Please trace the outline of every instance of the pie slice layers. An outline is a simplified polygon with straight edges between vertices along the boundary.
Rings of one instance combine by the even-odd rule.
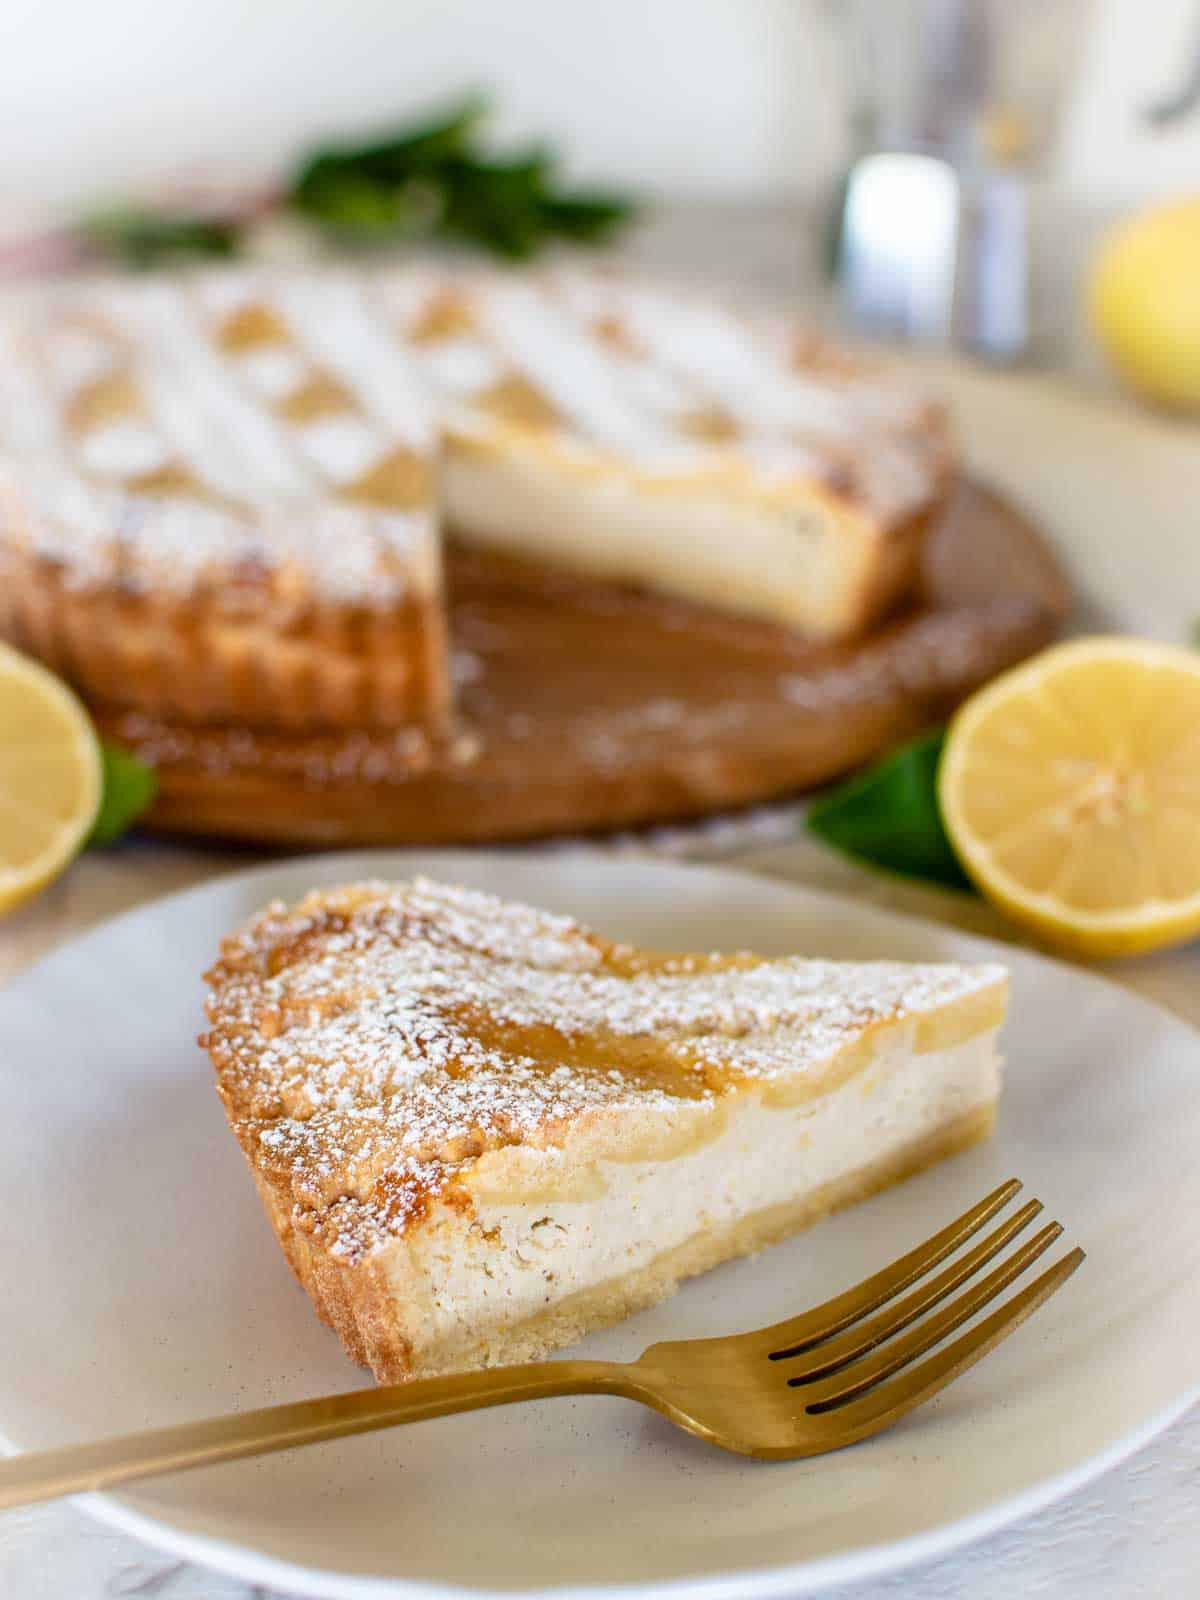
[[[292,908],[275,903],[225,941],[209,979],[207,1046],[221,1099],[291,1267],[350,1355],[384,1381],[534,1358],[671,1294],[683,1278],[760,1248],[989,1134],[1000,1087],[995,1039],[1006,1009],[1007,981],[1003,968],[653,953],[603,939],[570,919],[420,878],[407,884],[365,883],[312,893]]]
[[[600,272],[566,268],[544,273],[443,276],[414,270],[383,277],[377,289],[389,325],[430,387],[444,428],[439,501],[450,533],[474,544],[789,625],[817,639],[833,639],[862,632],[912,585],[924,531],[951,483],[952,453],[944,412],[919,389],[802,333],[790,319],[747,315],[720,300]]]

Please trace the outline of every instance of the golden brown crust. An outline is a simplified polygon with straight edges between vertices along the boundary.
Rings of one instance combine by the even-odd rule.
[[[40,659],[74,686],[99,711],[133,711],[188,723],[307,732],[353,728],[385,729],[411,724],[443,726],[449,710],[444,611],[439,593],[412,593],[384,608],[280,595],[261,573],[245,569],[224,584],[182,594],[102,583],[80,586],[54,561],[0,540],[0,637]]]
[[[920,567],[926,537],[942,509],[938,505],[916,513],[890,529],[876,542],[871,560],[857,589],[856,598],[839,632],[843,639],[865,634],[912,592]]]
[[[38,655],[98,705],[198,723],[302,732],[439,723],[448,705],[444,615],[433,491],[434,416],[398,354],[382,401],[371,369],[373,326],[358,284],[335,276],[301,291],[250,274],[141,285],[90,282],[43,295],[22,319],[0,317],[0,355],[21,405],[0,415],[0,634]],[[323,350],[319,331],[327,318],[339,319],[339,336]]]

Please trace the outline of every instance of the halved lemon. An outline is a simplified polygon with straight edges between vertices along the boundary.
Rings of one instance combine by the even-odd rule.
[[[1102,957],[1143,952],[1200,934],[1200,654],[1132,639],[1099,637],[1055,646],[994,681],[964,704],[951,724],[939,772],[939,799],[946,828],[966,871],[991,901],[1050,941],[1075,953]]]
[[[101,797],[102,771],[99,745],[86,711],[73,694],[50,672],[8,647],[0,644],[0,914],[27,900],[67,865],[81,847],[96,817]]]

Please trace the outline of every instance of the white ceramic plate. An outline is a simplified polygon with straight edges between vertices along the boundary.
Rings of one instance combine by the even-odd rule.
[[[1052,962],[842,900],[729,872],[586,857],[378,854],[292,862],[224,879],[126,915],[68,946],[0,995],[0,1262],[6,1293],[0,1328],[0,1426],[12,1447],[40,1447],[358,1385],[364,1380],[316,1320],[284,1264],[226,1127],[194,1036],[202,1024],[200,975],[222,933],[269,899],[351,876],[432,872],[578,914],[606,932],[660,946],[1008,961],[1015,977],[1007,1085],[996,1139],[772,1251],[692,1282],[676,1299],[580,1346],[580,1354],[628,1359],[654,1340],[707,1335],[770,1322],[846,1287],[926,1235],[1008,1175],[1019,1175],[1089,1252],[1087,1264],[1035,1319],[963,1380],[891,1433],[833,1457],[770,1467],[719,1454],[632,1405],[606,1398],[561,1400],[437,1421],[326,1446],[152,1482],[120,1496],[85,1498],[87,1509],[174,1552],[301,1595],[437,1597],[521,1592],[788,1596],[941,1552],[1064,1494],[1162,1428],[1200,1392],[1200,1035],[1118,987]]]

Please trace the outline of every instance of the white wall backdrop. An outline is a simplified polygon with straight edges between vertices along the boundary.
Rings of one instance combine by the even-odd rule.
[[[473,83],[494,86],[502,111],[498,135],[553,133],[580,175],[675,189],[770,191],[788,187],[830,167],[836,155],[840,113],[829,83],[831,62],[807,0],[73,0],[0,0],[0,195],[39,189],[67,199],[189,161],[270,164],[325,130],[361,128]]]
[[[1200,110],[1161,132],[1147,125],[1142,113],[1145,106],[1172,93],[1184,78],[1190,56],[1200,45],[1200,0],[1102,0],[1078,87],[1066,124],[1059,154],[1059,169],[1084,192],[1106,203],[1122,205],[1145,195],[1189,192],[1200,195]]]
[[[551,133],[563,145],[577,174],[669,190],[764,195],[810,188],[836,168],[842,140],[841,84],[823,5],[816,0],[0,0],[0,205],[71,203],[196,163],[261,171],[325,132],[358,130],[473,83],[493,86],[502,107],[498,135]],[[1140,128],[1135,107],[1181,75],[1199,0],[1098,0],[1098,27],[1060,151],[1064,173],[1084,188],[1119,200],[1141,191],[1200,185],[1200,117],[1167,136]]]

